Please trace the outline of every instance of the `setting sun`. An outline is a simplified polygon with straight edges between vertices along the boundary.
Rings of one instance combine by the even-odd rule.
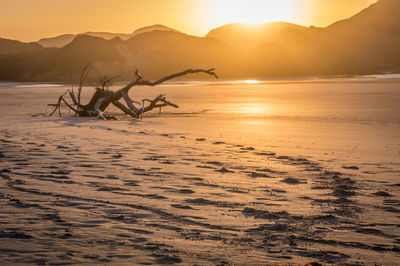
[[[246,0],[248,1],[241,0],[237,1],[225,0],[218,0],[209,2],[210,10],[209,18],[218,24],[223,24],[237,22],[252,24],[277,21],[283,21],[292,22],[296,21],[299,14],[298,9],[298,3],[291,0],[270,1],[260,0]]]

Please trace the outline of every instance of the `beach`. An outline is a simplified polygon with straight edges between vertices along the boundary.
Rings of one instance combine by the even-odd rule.
[[[179,105],[178,109],[168,108],[145,115],[141,120],[131,119],[112,109],[120,120],[103,120],[73,117],[65,109],[62,117],[37,115],[51,110],[46,105],[54,102],[72,85],[21,83],[0,84],[0,262],[7,264],[151,264],[216,265],[305,264],[310,263],[358,265],[397,265],[400,256],[400,79],[373,77],[260,81],[179,81],[152,88],[147,87],[133,88],[130,94],[134,99],[153,98],[161,93],[167,94],[168,100]],[[84,100],[90,97],[93,88],[86,87],[83,94]]]

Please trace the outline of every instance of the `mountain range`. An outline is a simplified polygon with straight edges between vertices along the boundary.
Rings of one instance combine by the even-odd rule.
[[[61,48],[70,43],[79,35],[85,35],[97,37],[102,38],[108,40],[112,39],[116,37],[123,39],[121,40],[126,40],[136,35],[147,32],[156,31],[156,30],[161,31],[173,31],[177,32],[176,30],[167,27],[163,25],[156,24],[151,26],[144,27],[137,30],[130,34],[119,33],[99,32],[87,32],[79,34],[65,34],[58,36],[50,38],[46,38],[40,39],[37,43],[46,48],[48,47]]]
[[[0,80],[47,81],[74,81],[78,79],[81,71],[85,65],[92,63],[99,72],[111,76],[117,76],[121,79],[132,79],[135,70],[139,69],[145,78],[153,78],[162,76],[188,68],[208,68],[215,67],[222,78],[258,78],[276,76],[322,75],[350,75],[400,72],[400,0],[379,0],[356,15],[323,28],[301,26],[284,22],[267,23],[258,25],[228,24],[212,30],[205,37],[195,37],[161,25],[155,25],[139,29],[129,34],[98,32],[88,32],[80,34],[68,34],[40,40],[34,43],[26,43],[0,38]]]

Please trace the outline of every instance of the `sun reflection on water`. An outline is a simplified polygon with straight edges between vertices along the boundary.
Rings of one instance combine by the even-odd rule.
[[[268,104],[262,103],[242,103],[238,104],[234,104],[228,107],[226,111],[237,114],[248,116],[248,115],[253,116],[261,116],[270,115],[272,111],[270,106]]]

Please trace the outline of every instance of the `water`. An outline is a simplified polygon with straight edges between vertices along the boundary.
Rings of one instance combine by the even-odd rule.
[[[170,100],[180,105],[180,110],[167,110],[171,112],[198,112],[205,111],[210,114],[217,115],[237,116],[249,118],[259,118],[278,117],[291,119],[296,117],[311,118],[349,120],[358,121],[400,123],[400,84],[398,80],[387,82],[356,82],[352,80],[346,81],[333,79],[325,82],[310,82],[270,83],[262,82],[254,84],[248,84],[244,81],[200,84],[196,82],[192,83],[188,82],[172,85],[168,84],[157,88],[134,88],[131,92],[139,98],[155,96],[161,93],[167,94]]]
[[[0,88],[38,88],[57,87],[62,87],[65,85],[53,83],[41,83],[23,82],[8,82],[0,81]]]
[[[160,118],[157,112],[145,115],[145,120],[169,125],[172,131],[184,132],[215,139],[220,136],[245,145],[255,145],[270,149],[276,147],[287,149],[300,155],[322,156],[326,160],[340,160],[336,163],[383,163],[400,162],[400,79],[365,78],[343,78],[312,81],[298,80],[274,82],[261,81],[258,83],[250,84],[245,81],[222,81],[211,83],[188,82],[169,84],[153,88],[145,87],[132,89],[131,95],[137,99],[154,97],[161,93],[166,94],[169,100],[179,105],[180,109],[165,108],[163,114]]]

